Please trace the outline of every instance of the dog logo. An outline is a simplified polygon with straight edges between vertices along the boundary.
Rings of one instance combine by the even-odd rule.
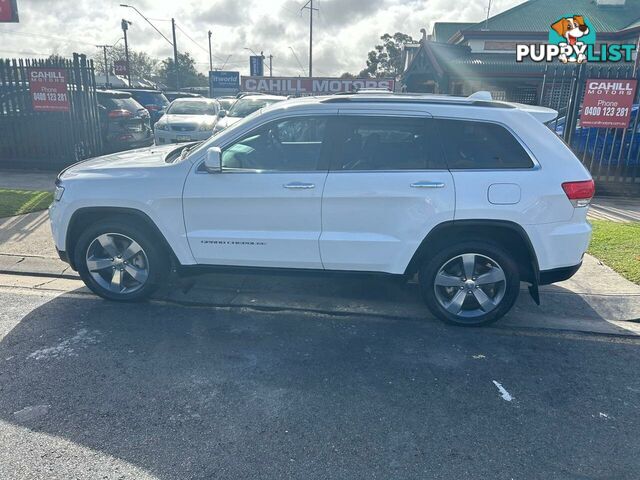
[[[558,56],[559,60],[565,63],[572,62],[583,63],[587,61],[587,57],[585,53],[586,45],[582,38],[589,36],[591,30],[585,21],[584,17],[580,15],[573,15],[575,16],[561,18],[551,25],[551,29],[566,41],[557,43],[562,47],[568,46],[576,52],[568,56],[565,52]],[[584,51],[582,48],[584,45]]]

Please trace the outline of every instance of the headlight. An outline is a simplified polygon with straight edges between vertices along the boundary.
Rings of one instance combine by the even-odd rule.
[[[169,125],[166,123],[156,123],[155,128],[158,130],[168,131],[169,129]]]
[[[209,123],[210,124],[201,124],[198,129],[200,131],[212,131],[213,129],[213,124]]]
[[[65,190],[63,186],[59,185],[56,185],[54,195],[54,201],[60,201],[62,197]]]

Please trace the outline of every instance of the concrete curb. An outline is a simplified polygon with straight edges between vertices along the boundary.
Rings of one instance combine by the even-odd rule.
[[[174,278],[154,295],[154,299],[192,306],[247,308],[270,311],[287,310],[338,316],[351,315],[420,320],[433,317],[420,300],[417,284],[411,283],[404,285],[387,277],[326,277],[316,274],[288,276],[281,275],[204,274],[196,277]],[[585,331],[608,334],[640,333],[640,295],[633,293],[616,294],[576,293],[560,286],[543,287],[541,306],[535,305],[524,286],[516,306],[500,323],[505,326],[550,328]],[[60,260],[45,257],[0,254],[0,274],[43,277],[66,280],[63,285],[81,287],[79,276]]]

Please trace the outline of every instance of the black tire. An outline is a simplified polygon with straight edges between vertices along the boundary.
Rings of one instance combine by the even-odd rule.
[[[519,294],[520,282],[518,266],[511,255],[500,246],[488,241],[471,241],[458,243],[443,249],[424,261],[419,271],[419,280],[421,293],[426,304],[431,312],[438,318],[447,323],[459,326],[482,326],[490,324],[496,321],[506,314],[513,306]],[[475,268],[479,273],[482,268],[495,268],[495,264],[500,267],[504,276],[504,280],[495,284],[478,286],[472,281],[467,283],[466,276],[462,270],[462,277],[465,281],[461,286],[444,287],[435,285],[437,275],[442,268],[455,268],[456,258],[466,254],[476,254]],[[458,293],[457,289],[469,296],[464,302],[459,314],[454,314],[445,308],[442,303],[443,297],[452,299]],[[485,312],[475,296],[483,293],[495,301],[493,309]],[[482,293],[474,290],[478,288],[482,289]],[[461,262],[459,268],[464,268]],[[475,315],[468,317],[464,314]],[[465,305],[469,310],[464,310]],[[484,290],[489,289],[488,293]]]
[[[76,267],[80,276],[89,289],[98,295],[106,299],[118,301],[140,301],[150,296],[163,282],[169,271],[170,264],[167,253],[159,240],[149,230],[136,224],[133,220],[126,218],[114,218],[92,224],[81,233],[76,243],[74,251],[74,258]],[[101,285],[90,273],[87,263],[87,253],[94,240],[104,234],[113,234],[126,237],[136,242],[142,249],[147,275],[145,280],[135,291],[119,293],[115,293]],[[128,280],[133,282],[133,276]],[[108,267],[105,271],[109,271]]]

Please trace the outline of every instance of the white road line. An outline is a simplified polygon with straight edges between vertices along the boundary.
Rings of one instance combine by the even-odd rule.
[[[496,386],[504,400],[509,402],[513,400],[513,398],[509,392],[502,386],[502,384],[494,380],[493,381],[494,385]]]

